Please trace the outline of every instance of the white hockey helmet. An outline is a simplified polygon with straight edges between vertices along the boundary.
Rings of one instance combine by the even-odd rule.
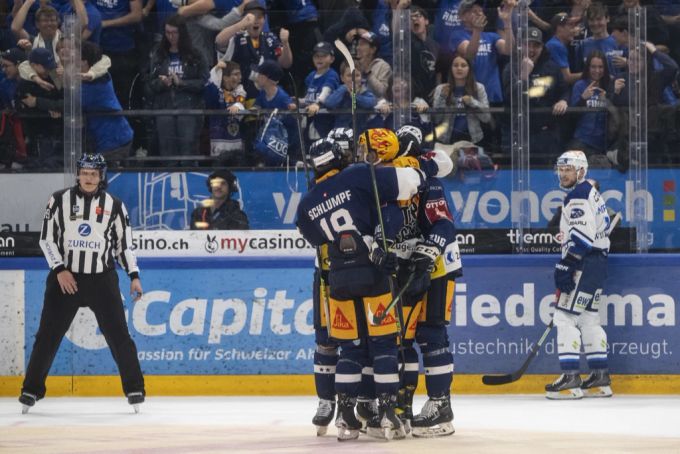
[[[579,150],[570,150],[563,153],[558,157],[555,168],[556,172],[561,167],[565,167],[569,166],[573,167],[577,174],[577,183],[583,182],[587,173],[588,167],[588,161],[584,152]],[[580,173],[580,169],[584,169],[582,175]],[[565,188],[560,185],[563,189],[571,189],[569,188]]]

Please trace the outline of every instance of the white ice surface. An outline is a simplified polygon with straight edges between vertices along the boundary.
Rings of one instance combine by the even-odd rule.
[[[316,399],[308,396],[296,397],[150,397],[141,407],[141,413],[135,416],[124,398],[48,398],[38,402],[28,415],[21,415],[21,406],[15,398],[0,398],[0,452],[230,452],[410,452],[414,453],[447,452],[572,452],[601,443],[594,452],[643,452],[680,453],[680,396],[641,396],[617,395],[609,399],[585,399],[578,401],[549,401],[538,395],[482,396],[462,395],[453,398],[456,432],[453,436],[435,440],[412,439],[382,443],[362,436],[358,441],[339,444],[335,439],[335,427],[330,427],[328,436],[316,438],[310,421],[316,406]],[[424,396],[416,396],[414,408],[418,411],[424,402]],[[82,444],[91,438],[92,444]],[[631,436],[636,443],[628,443]]]

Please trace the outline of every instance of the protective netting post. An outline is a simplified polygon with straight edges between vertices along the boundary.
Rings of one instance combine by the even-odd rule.
[[[393,116],[393,123],[392,127],[396,130],[404,124],[410,123],[411,109],[411,38],[410,9],[398,9],[393,11],[392,25],[393,61],[392,69],[393,81],[393,87],[398,88],[392,90],[392,93],[387,93],[387,97],[392,96]]]
[[[626,213],[630,220],[631,227],[635,227],[636,235],[636,252],[641,253],[647,252],[649,247],[648,238],[648,223],[651,219],[652,212],[648,196],[648,159],[647,90],[648,74],[646,38],[646,8],[636,7],[629,9],[629,61],[628,67],[630,84],[628,88],[629,92],[629,180],[633,185],[633,197],[626,201]]]
[[[64,106],[63,114],[64,136],[64,175],[65,187],[74,184],[76,172],[76,163],[81,154],[82,148],[82,137],[81,133],[83,122],[81,104],[81,79],[80,75],[81,53],[81,25],[76,15],[69,15],[64,17],[63,34],[64,38],[61,54],[61,63],[64,69],[63,78]]]
[[[528,82],[521,77],[523,60],[528,59],[528,0],[521,0],[517,6],[518,20],[518,27],[514,34],[515,38],[510,57],[511,73],[510,107],[511,141],[511,170],[512,182],[511,205],[511,217],[513,228],[517,230],[517,237],[516,251],[522,252],[524,248],[523,242],[524,230],[529,228],[531,220],[529,160],[530,156],[529,141],[529,107]],[[512,24],[503,24],[508,28]]]

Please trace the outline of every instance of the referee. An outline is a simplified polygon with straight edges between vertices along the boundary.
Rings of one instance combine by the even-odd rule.
[[[143,295],[136,258],[131,249],[132,241],[128,213],[122,202],[106,192],[106,162],[100,154],[84,154],[77,163],[77,185],[54,193],[49,200],[42,227],[40,245],[51,270],[46,281],[46,288],[41,318],[19,400],[23,405],[23,414],[46,394],[45,381],[61,342],[80,307],[88,307],[92,310],[119,369],[123,390],[130,404],[138,411],[138,405],[145,400],[144,380],[138,359],[136,346],[128,331],[114,259],[123,267],[131,279],[130,290],[135,302]]]

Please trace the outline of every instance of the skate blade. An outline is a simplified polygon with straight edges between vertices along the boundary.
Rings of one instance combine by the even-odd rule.
[[[140,412],[140,404],[134,404],[132,405],[135,414],[139,414]]]
[[[407,435],[411,433],[412,431],[411,420],[405,419],[407,420],[403,420],[402,423],[405,435]]]
[[[366,435],[371,437],[374,438],[382,440],[387,440],[384,428],[380,427],[366,427]]]
[[[328,426],[324,426],[318,425],[316,427],[316,432],[317,436],[322,436],[326,435],[328,428]]]
[[[359,435],[359,430],[344,428],[346,427],[338,427],[337,438],[339,442],[358,439]]]
[[[28,414],[29,411],[31,407],[27,405],[22,405],[22,414]]]
[[[442,423],[431,427],[412,427],[412,433],[413,437],[420,438],[432,438],[446,436],[454,434],[455,430],[451,421],[446,423]]]
[[[366,434],[371,437],[381,440],[389,441],[394,439],[397,440],[406,438],[406,432],[403,426],[397,428],[391,427],[382,427],[378,428],[372,427],[367,427]]]
[[[595,387],[587,389],[583,389],[583,397],[588,398],[603,398],[612,397],[613,393],[610,386],[598,386],[600,387]]]
[[[546,398],[552,400],[574,400],[583,398],[584,395],[582,390],[579,388],[572,388],[553,392],[549,391],[546,391]]]

